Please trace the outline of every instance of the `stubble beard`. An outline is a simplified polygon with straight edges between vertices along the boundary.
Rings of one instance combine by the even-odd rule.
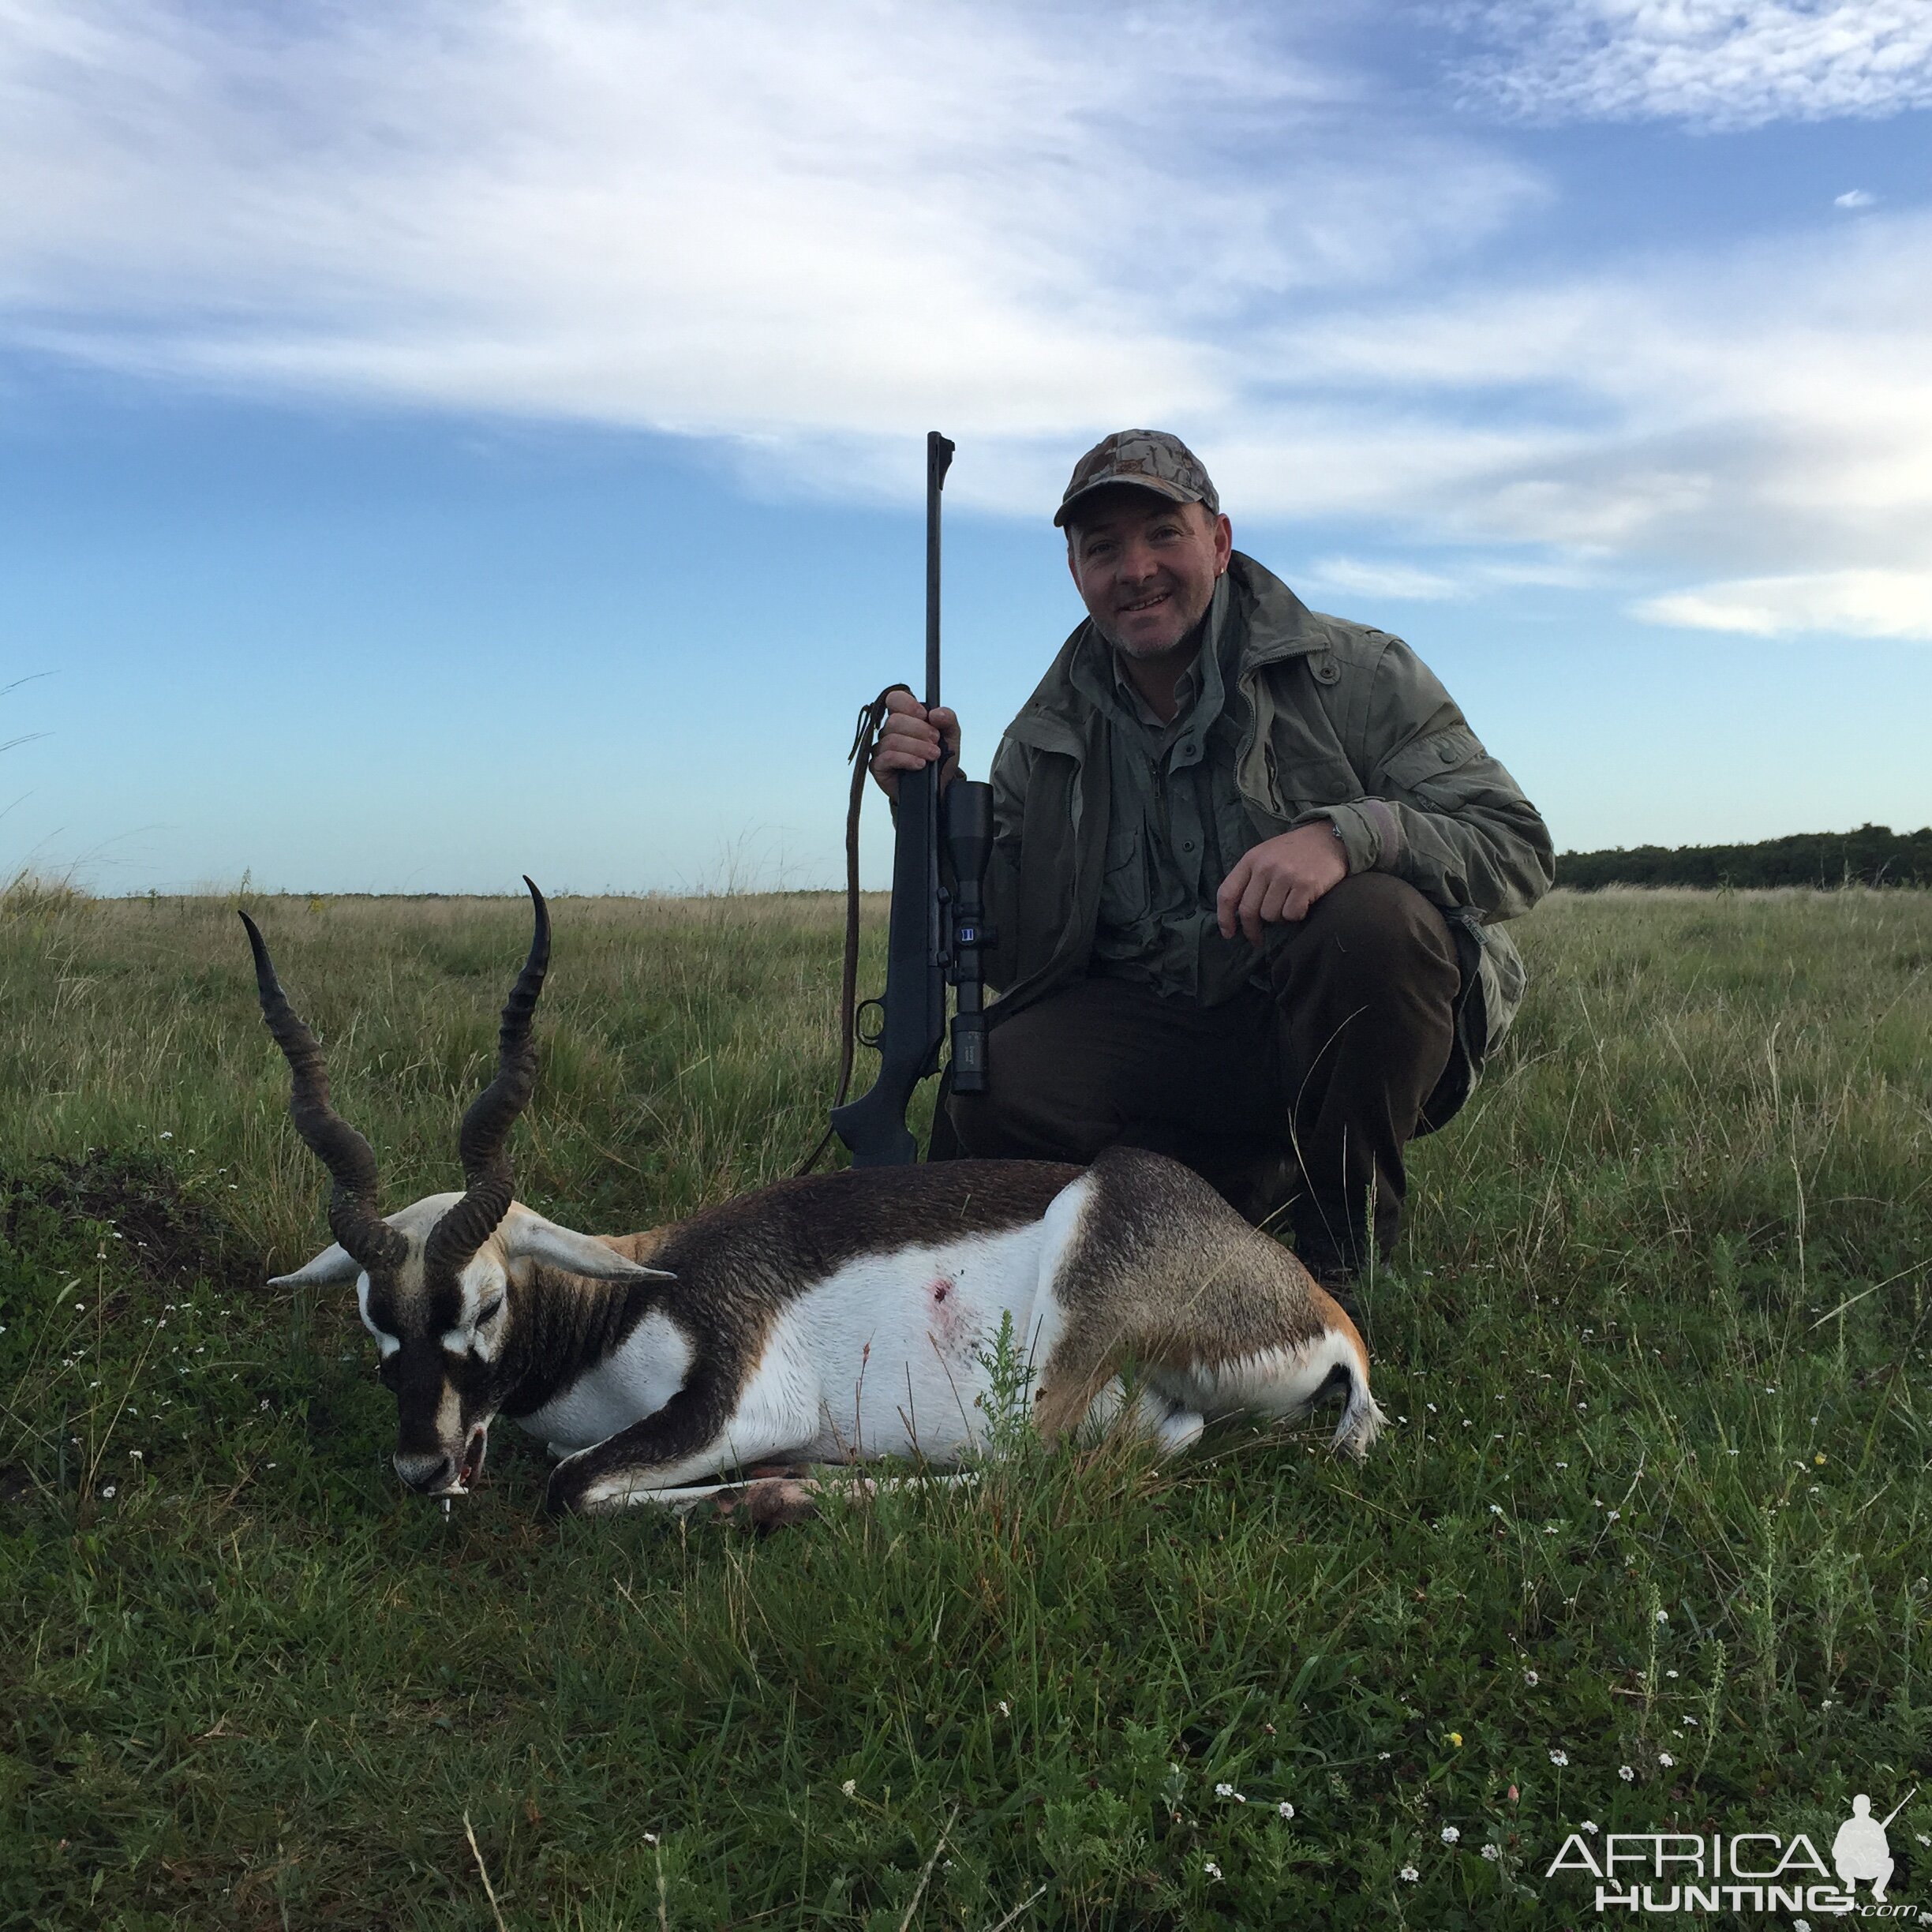
[[[1113,650],[1124,658],[1142,662],[1178,657],[1190,660],[1200,645],[1202,623],[1212,599],[1211,590],[1199,610],[1192,613],[1174,642],[1163,644],[1149,640],[1133,641],[1121,635],[1110,623],[1095,616],[1093,620],[1097,631]]]

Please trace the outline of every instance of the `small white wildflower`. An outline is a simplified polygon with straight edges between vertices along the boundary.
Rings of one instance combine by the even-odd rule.
[[[1634,1781],[1635,1773],[1633,1767],[1626,1765],[1619,1767],[1618,1773],[1620,1779],[1627,1782]]]
[[[1009,1717],[1011,1713],[1009,1704],[1004,1700],[1000,1700],[996,1706],[1002,1717]]]
[[[1600,1828],[1593,1821],[1586,1820],[1582,1822],[1581,1829],[1585,1832],[1593,1836],[1598,1834]]]
[[[1385,1750],[1377,1753],[1378,1762],[1388,1762],[1392,1755],[1390,1752]]]
[[[1234,1794],[1234,1788],[1230,1783],[1217,1783],[1214,1788],[1215,1796],[1224,1799],[1232,1797]]]
[[[1461,1836],[1460,1829],[1452,1825],[1446,1825],[1442,1829],[1440,1833],[1441,1842],[1446,1844],[1454,1844],[1459,1840]]]
[[[1488,1507],[1489,1511],[1492,1515],[1501,1516],[1503,1513],[1502,1507],[1492,1503]]]
[[[841,1792],[848,1798],[856,1795],[856,1779],[847,1779],[841,1786]]]
[[[1923,1845],[1932,1848],[1932,1836],[1921,1833],[1915,1834],[1919,1842]]]
[[[1204,1864],[1204,1872],[1211,1881],[1220,1881],[1223,1875],[1221,1869],[1213,1859],[1207,1859]]]
[[[116,1485],[110,1484],[103,1487],[101,1495],[104,1500],[112,1500],[117,1493]]]
[[[1612,1509],[1608,1513],[1606,1521],[1614,1522],[1620,1518],[1621,1511],[1618,1509]]]
[[[1669,1620],[1668,1612],[1660,1608],[1654,1612],[1655,1620],[1660,1626],[1668,1624]]]
[[[1417,1868],[1411,1864],[1402,1867],[1398,1875],[1401,1881],[1412,1884],[1418,1881],[1420,1874]]]
[[[159,1137],[163,1140],[171,1140],[174,1136],[171,1130],[163,1130]]]
[[[646,1845],[655,1847],[660,1843],[659,1835],[654,1833],[647,1832],[643,1834],[643,1841]]]
[[[1666,1768],[1673,1768],[1676,1762],[1673,1755],[1668,1753],[1659,1753],[1659,1764]]]
[[[1810,1932],[1809,1921],[1801,1918],[1793,1921],[1793,1932]]]
[[[1481,1848],[1481,1855],[1487,1860],[1496,1862],[1500,1860],[1501,1855],[1500,1847],[1492,1844],[1485,1844]]]
[[[1566,1470],[1569,1466],[1567,1461],[1558,1461],[1554,1466],[1557,1470]]]
[[[1554,1749],[1548,1753],[1549,1762],[1559,1768],[1567,1767],[1570,1762],[1567,1752],[1560,1749]]]
[[[1701,1720],[1694,1716],[1686,1715],[1682,1720],[1684,1724],[1694,1728],[1698,1727]]]
[[[1540,1681],[1538,1673],[1533,1668],[1526,1668],[1523,1672],[1524,1683],[1530,1687],[1535,1687]]]
[[[1668,1669],[1664,1674],[1667,1678],[1674,1679],[1679,1677],[1679,1672],[1675,1669]]]
[[[1279,1803],[1277,1807],[1278,1814],[1284,1820],[1291,1820],[1295,1815],[1295,1808],[1292,1803],[1285,1800]]]

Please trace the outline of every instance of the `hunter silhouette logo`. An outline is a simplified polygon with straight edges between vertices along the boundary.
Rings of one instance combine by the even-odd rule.
[[[1593,1877],[1597,1912],[1619,1910],[1647,1915],[1711,1912],[1801,1913],[1932,1920],[1932,1915],[1886,1898],[1896,1868],[1886,1831],[1918,1794],[1916,1786],[1881,1820],[1871,1816],[1871,1799],[1862,1792],[1852,1799],[1852,1810],[1831,1842],[1829,1866],[1807,1834],[1756,1832],[1705,1836],[1673,1832],[1601,1833],[1594,1824],[1568,1835],[1544,1876],[1568,1872]]]
[[[1852,1799],[1853,1816],[1841,1825],[1831,1848],[1833,1864],[1848,1892],[1853,1892],[1859,1881],[1870,1882],[1874,1900],[1883,1900],[1895,1866],[1885,1831],[1916,1793],[1916,1786],[1883,1821],[1875,1822],[1870,1818],[1870,1797],[1861,1792]]]

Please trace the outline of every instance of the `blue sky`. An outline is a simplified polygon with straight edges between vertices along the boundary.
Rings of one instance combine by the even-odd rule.
[[[324,890],[635,889],[835,882],[852,714],[882,683],[919,667],[922,436],[939,426],[960,445],[948,491],[948,682],[976,769],[1079,612],[1049,517],[1074,456],[1110,428],[1172,428],[1209,463],[1245,548],[1324,608],[1408,637],[1571,846],[1743,839],[1932,813],[1932,9],[1921,0],[1603,0],[1205,9],[924,4],[635,6],[592,0],[345,1],[301,13],[202,0],[0,4],[0,873],[27,864],[114,892],[234,882]],[[867,874],[886,878],[882,814]]]

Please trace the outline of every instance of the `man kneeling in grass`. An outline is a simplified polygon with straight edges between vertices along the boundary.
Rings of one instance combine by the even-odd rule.
[[[1054,522],[1066,531],[1069,569],[1088,612],[1002,739],[992,763],[996,841],[987,882],[992,1035],[987,1091],[948,1096],[935,1121],[932,1155],[1088,1160],[1116,1143],[1163,1151],[1196,1170],[1255,1223],[1286,1214],[1300,1256],[1327,1287],[1348,1291],[1374,1244],[1388,1253],[1399,1230],[1407,1142],[1451,1118],[1518,1007],[1524,968],[1500,923],[1530,910],[1552,882],[1552,845],[1540,815],[1419,657],[1396,637],[1310,611],[1281,580],[1238,551],[1207,471],[1174,436],[1129,430],[1106,437],[1077,463]],[[871,769],[893,797],[901,772],[960,754],[957,716],[895,691]]]

